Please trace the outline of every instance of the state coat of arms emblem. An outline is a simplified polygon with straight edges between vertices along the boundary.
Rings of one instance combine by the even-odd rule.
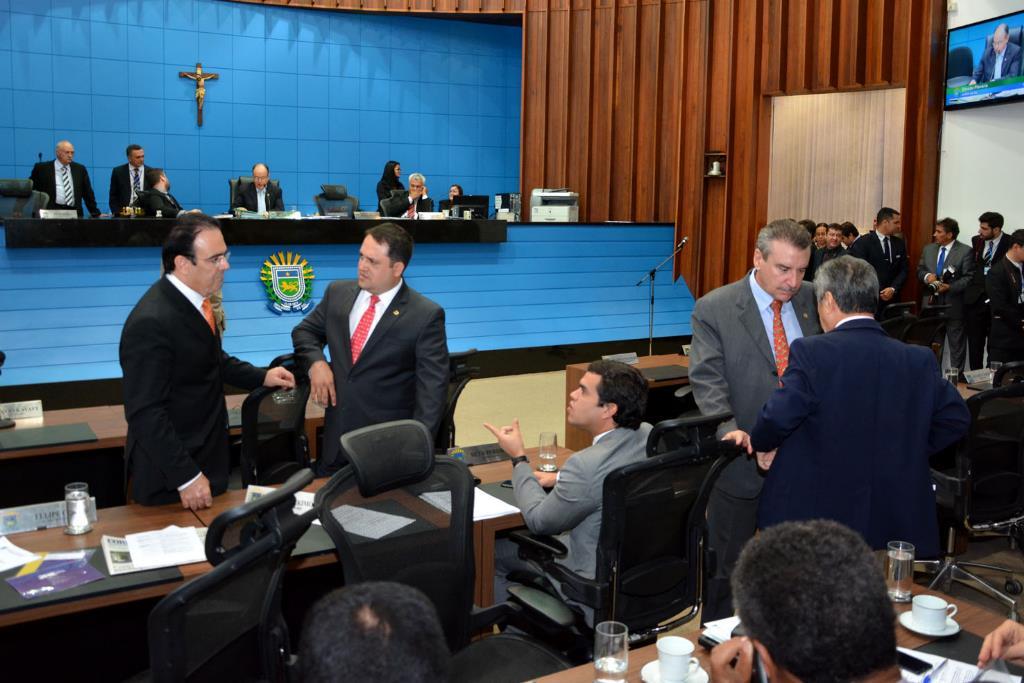
[[[312,284],[314,277],[313,269],[300,254],[282,251],[270,256],[263,264],[260,271],[260,278],[268,297],[268,307],[277,314],[297,312],[304,312],[311,306]]]

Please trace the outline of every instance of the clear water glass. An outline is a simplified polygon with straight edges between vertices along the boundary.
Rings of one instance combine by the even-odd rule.
[[[893,602],[909,602],[912,597],[913,571],[915,548],[911,543],[903,541],[890,541],[887,546],[886,565],[886,578],[888,595]]]
[[[595,676],[595,683],[618,683],[626,680],[626,674],[628,667],[628,627],[621,622],[611,621],[597,623],[595,630],[594,656]]]
[[[540,434],[539,443],[539,464],[538,469],[543,472],[556,472],[558,468],[556,463],[557,453],[557,434],[553,432],[544,432]]]
[[[90,500],[88,488],[88,484],[84,482],[74,482],[65,485],[66,522],[65,533],[71,535],[79,535],[91,531],[91,524],[89,520],[89,504]]]

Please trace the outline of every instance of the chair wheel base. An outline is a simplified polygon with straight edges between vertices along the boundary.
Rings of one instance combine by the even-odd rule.
[[[1020,595],[1024,590],[1024,586],[1022,586],[1021,582],[1015,579],[1007,579],[1004,585],[1004,591],[1010,595]]]

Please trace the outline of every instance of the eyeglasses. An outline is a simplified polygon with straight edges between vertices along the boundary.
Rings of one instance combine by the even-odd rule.
[[[215,266],[219,266],[223,262],[227,262],[230,258],[232,252],[228,251],[221,254],[202,259],[202,260]],[[189,257],[193,264],[196,264],[196,257],[194,256]]]

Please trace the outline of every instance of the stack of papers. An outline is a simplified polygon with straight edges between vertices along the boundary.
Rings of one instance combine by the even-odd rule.
[[[125,537],[101,536],[101,544],[109,575],[114,576],[134,572],[206,561],[205,547],[206,528],[169,526],[166,529],[129,535]]]
[[[0,571],[5,571],[25,564],[31,561],[38,559],[38,555],[14,545],[6,536],[0,536]]]
[[[736,616],[726,618],[708,622],[705,623],[704,635],[709,638],[719,643],[725,642],[731,638],[733,630],[740,624],[740,619]]]
[[[300,491],[295,494],[295,504],[292,511],[296,515],[301,515],[307,512],[313,508],[315,498],[315,494],[310,492]],[[247,503],[266,495],[276,490],[276,488],[266,486],[248,485],[244,502]],[[320,519],[314,519],[312,523],[316,525],[321,525]]]
[[[474,499],[473,522],[515,514],[521,511],[515,506],[507,503],[479,488],[475,489]],[[440,492],[428,492],[422,494],[418,497],[438,509],[451,514],[451,497],[448,491]]]

